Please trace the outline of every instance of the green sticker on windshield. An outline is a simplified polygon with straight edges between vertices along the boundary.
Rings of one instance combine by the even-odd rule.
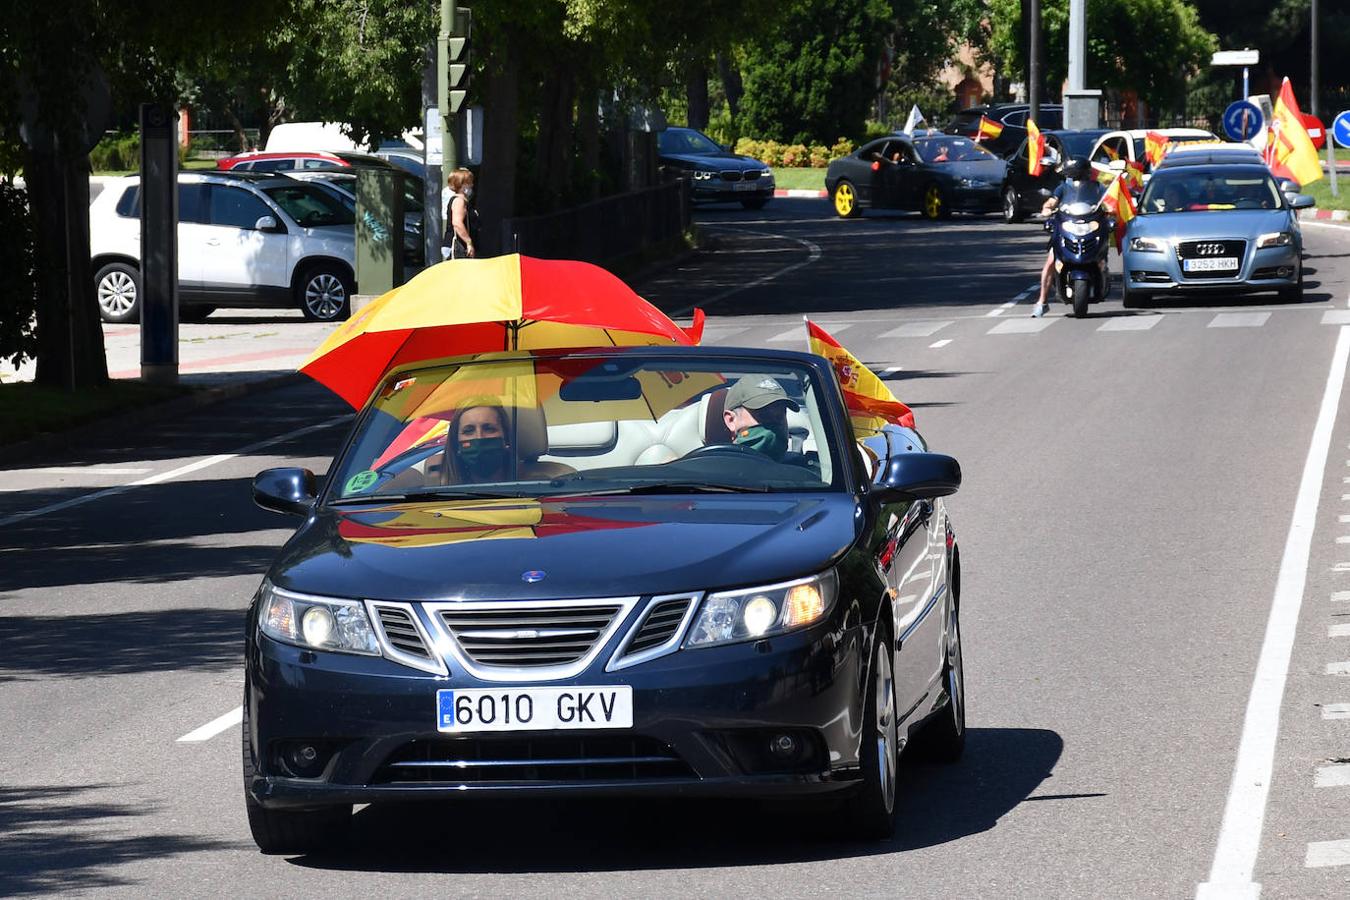
[[[371,470],[364,470],[353,475],[346,484],[344,492],[348,494],[357,493],[361,492],[371,487],[378,481],[379,477],[375,471]]]

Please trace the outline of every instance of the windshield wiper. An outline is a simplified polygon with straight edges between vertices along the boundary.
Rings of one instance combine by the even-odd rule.
[[[620,495],[732,493],[768,493],[770,488],[753,485],[734,485],[718,483],[674,481],[669,482],[643,483],[621,488],[568,492],[567,496],[597,496]]]
[[[424,490],[407,492],[351,496],[331,501],[329,506],[362,505],[377,503],[421,502],[468,499],[516,499],[520,495],[495,492],[480,492],[457,490],[448,490],[432,491]]]

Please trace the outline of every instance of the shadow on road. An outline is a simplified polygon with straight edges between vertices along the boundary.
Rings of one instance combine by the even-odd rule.
[[[1051,773],[1064,748],[1059,734],[1044,729],[970,729],[965,759],[957,766],[902,766],[900,826],[891,841],[868,843],[844,841],[832,836],[830,810],[823,806],[794,806],[779,802],[609,800],[605,801],[473,800],[441,804],[367,807],[356,815],[350,845],[329,854],[296,857],[292,864],[308,868],[392,872],[459,873],[613,871],[776,864],[886,854],[944,843],[988,830],[1035,791]]]
[[[125,804],[98,799],[97,792],[111,785],[74,786],[0,786],[0,833],[3,837],[3,848],[0,852],[0,895],[32,897],[128,886],[135,880],[118,876],[117,867],[141,861],[168,859],[185,853],[215,850],[232,846],[226,842],[161,832],[126,835],[116,833],[117,822],[147,813],[147,803]]]

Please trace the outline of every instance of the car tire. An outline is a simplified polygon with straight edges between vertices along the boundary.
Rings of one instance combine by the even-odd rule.
[[[839,825],[850,837],[862,840],[886,840],[894,834],[897,803],[899,746],[893,663],[893,645],[888,628],[883,621],[877,628],[864,698],[862,743],[860,752],[861,782],[844,801],[839,812]]]
[[[906,749],[906,754],[914,753],[917,759],[930,762],[949,764],[959,761],[964,752],[966,737],[965,698],[962,649],[959,621],[959,606],[953,601],[950,614],[948,649],[942,677],[947,702],[923,727],[920,732]]]
[[[1126,309],[1134,309],[1143,308],[1148,304],[1149,296],[1147,293],[1130,289],[1126,283],[1122,280],[1122,306]]]
[[[354,291],[353,280],[343,267],[334,263],[319,263],[306,269],[296,283],[296,293],[297,301],[306,319],[313,321],[341,321],[349,317],[351,308],[351,297]]]
[[[250,737],[251,732],[249,706],[245,701],[242,725],[242,764],[246,813],[251,833],[260,851],[267,855],[303,853],[322,849],[329,850],[342,845],[350,828],[351,805],[344,805],[311,810],[267,810],[249,794],[249,784],[255,772]]]
[[[213,306],[203,305],[192,305],[188,306],[180,306],[179,315],[181,321],[191,323],[197,323],[204,322],[217,308]]]
[[[754,199],[746,199],[741,201],[742,206],[748,210],[759,210],[764,208],[770,200],[767,198],[756,198]]]
[[[1020,222],[1025,218],[1021,210],[1020,199],[1015,188],[1007,185],[1003,194],[1003,220],[1005,224],[1015,224]]]
[[[138,322],[140,313],[141,283],[139,271],[135,266],[120,262],[114,262],[102,266],[95,275],[95,291],[102,321],[117,324]]]
[[[1303,301],[1303,293],[1304,289],[1303,278],[1303,271],[1300,263],[1299,270],[1299,275],[1296,284],[1279,290],[1279,298],[1281,302],[1294,303],[1299,303]]]
[[[858,202],[856,187],[846,179],[841,179],[833,189],[831,199],[836,215],[842,218],[854,218],[860,215],[861,211]]]
[[[940,186],[935,182],[930,182],[923,190],[921,205],[921,212],[929,220],[947,219],[951,214],[950,206]]]

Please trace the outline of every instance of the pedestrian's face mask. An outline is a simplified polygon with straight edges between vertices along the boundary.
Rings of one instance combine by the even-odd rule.
[[[768,425],[756,424],[739,429],[733,443],[758,451],[776,461],[783,459],[788,449],[788,438],[786,425]]]
[[[503,437],[486,437],[463,440],[459,442],[459,458],[466,475],[475,479],[487,479],[506,469],[508,451]]]

